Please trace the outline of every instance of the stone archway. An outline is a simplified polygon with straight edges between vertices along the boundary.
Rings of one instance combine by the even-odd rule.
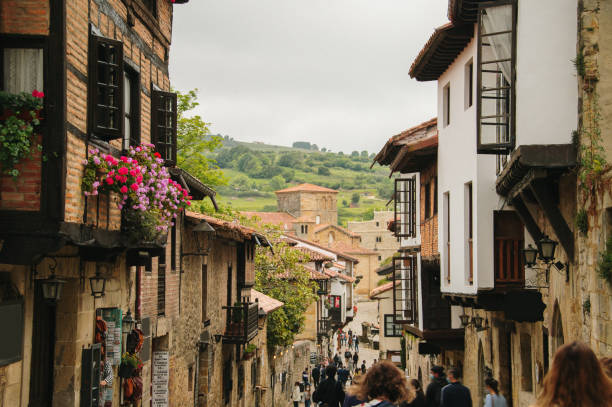
[[[558,302],[556,300],[555,302],[552,321],[551,337],[550,335],[552,355],[555,353],[558,348],[564,344],[564,335],[562,318]]]

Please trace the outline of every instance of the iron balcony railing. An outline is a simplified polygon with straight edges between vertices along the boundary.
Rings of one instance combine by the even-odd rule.
[[[258,303],[248,303],[244,302],[239,305],[227,307],[222,307],[227,311],[226,328],[222,338],[223,343],[238,344],[243,344],[247,343],[257,336],[258,328]]]

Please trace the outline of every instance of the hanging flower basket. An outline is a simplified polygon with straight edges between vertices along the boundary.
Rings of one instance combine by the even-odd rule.
[[[42,152],[42,147],[38,142],[37,127],[40,123],[43,104],[42,100],[44,93],[34,90],[31,95],[26,93],[14,94],[0,90],[0,169],[3,174],[17,178],[21,172],[15,167],[25,159],[30,157],[34,148]]]
[[[85,196],[93,196],[103,193],[114,193],[118,196],[117,205],[122,211],[122,230],[126,235],[131,243],[144,242],[158,242],[163,238],[179,213],[190,205],[191,196],[176,182],[170,179],[169,173],[158,152],[154,152],[153,144],[146,144],[136,147],[131,147],[127,156],[122,156],[118,159],[108,154],[104,154],[96,149],[91,149],[89,158],[84,162],[85,166],[82,188]]]

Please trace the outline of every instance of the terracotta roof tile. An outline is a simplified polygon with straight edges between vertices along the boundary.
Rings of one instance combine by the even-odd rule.
[[[359,263],[359,259],[356,258],[345,253],[339,251],[332,248],[326,247],[320,244],[304,239],[291,235],[285,234],[283,237],[288,240],[293,241],[300,242],[334,253],[339,256],[351,261],[356,264]]]
[[[299,192],[319,192],[336,193],[339,191],[328,188],[308,183],[304,183],[298,185],[286,188],[281,190],[275,191],[276,194],[282,193]]]
[[[330,279],[330,276],[329,276],[324,273],[319,272],[312,268],[307,266],[304,266],[304,268],[308,270],[310,273],[310,275],[312,280],[326,280]]]
[[[391,290],[393,287],[393,282],[388,282],[371,290],[369,297],[372,299],[376,296],[384,292]],[[398,282],[395,283],[398,284]]]
[[[333,277],[337,277],[342,279],[348,282],[354,282],[355,280],[355,278],[346,275],[329,269],[325,269],[324,272],[327,275],[333,278]]]
[[[233,231],[239,233],[243,238],[247,238],[249,239],[258,234],[256,230],[242,225],[235,220],[230,222],[230,221],[225,220],[217,218],[207,215],[190,211],[186,211],[185,214],[187,218],[203,220],[210,224],[213,228],[218,229],[224,229],[228,231]]]
[[[252,298],[258,302],[259,308],[263,309],[266,314],[275,310],[279,308],[284,305],[284,303],[251,288],[251,294]]]
[[[337,225],[334,225],[326,223],[323,223],[316,226],[313,231],[314,233],[318,233],[328,228],[333,228],[343,233],[352,237],[360,237],[361,235],[357,233],[350,231],[347,229]]]
[[[308,255],[311,261],[330,261],[334,260],[334,258],[325,254],[308,248],[303,246],[298,246],[293,248],[300,251],[303,253]]]
[[[297,219],[288,213],[284,212],[262,212],[242,211],[241,214],[245,216],[250,218],[254,217],[258,217],[264,223],[272,224],[277,225],[282,225],[285,230],[291,229],[291,224]]]

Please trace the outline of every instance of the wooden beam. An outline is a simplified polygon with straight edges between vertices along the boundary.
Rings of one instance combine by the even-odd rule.
[[[545,179],[534,179],[530,186],[532,191],[548,220],[571,262],[573,262],[574,256],[574,238],[573,233],[566,222],[554,200],[550,185],[550,181]]]
[[[537,243],[543,236],[543,234],[539,227],[531,215],[530,211],[525,204],[521,195],[517,195],[510,203],[512,205],[533,239]]]

